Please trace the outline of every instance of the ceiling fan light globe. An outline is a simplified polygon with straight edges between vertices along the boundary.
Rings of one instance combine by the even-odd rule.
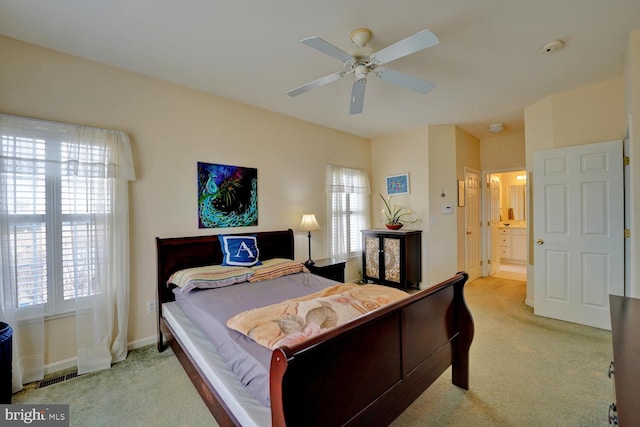
[[[355,78],[356,80],[360,80],[366,78],[367,74],[368,74],[369,70],[367,66],[362,64],[360,64],[355,67],[355,73],[354,71]]]

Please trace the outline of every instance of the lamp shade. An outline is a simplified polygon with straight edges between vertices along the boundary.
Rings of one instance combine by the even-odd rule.
[[[318,223],[314,214],[304,214],[300,225],[300,229],[304,231],[311,231],[320,230],[320,227]]]

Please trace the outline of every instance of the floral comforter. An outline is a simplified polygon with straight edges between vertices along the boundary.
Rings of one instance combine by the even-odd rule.
[[[406,292],[386,286],[369,284],[365,285],[347,284],[339,284],[303,297],[292,299],[268,306],[245,311],[234,316],[227,321],[227,326],[251,338],[259,344],[271,349],[286,345],[291,346],[346,323],[367,313],[409,296]]]

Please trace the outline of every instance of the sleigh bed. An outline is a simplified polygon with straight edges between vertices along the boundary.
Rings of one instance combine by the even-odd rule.
[[[201,329],[194,325],[176,304],[174,291],[166,282],[172,274],[183,269],[221,263],[223,256],[217,236],[157,238],[158,298],[158,350],[163,351],[170,346],[219,425],[291,426],[308,425],[330,426],[341,425],[388,425],[418,397],[451,365],[453,385],[468,389],[469,369],[469,351],[474,331],[473,320],[464,300],[463,287],[468,277],[466,273],[459,273],[438,285],[419,291],[302,343],[277,348],[270,352],[269,386],[270,406],[265,405],[249,393],[220,357]],[[254,233],[263,261],[273,258],[294,259],[293,230]]]

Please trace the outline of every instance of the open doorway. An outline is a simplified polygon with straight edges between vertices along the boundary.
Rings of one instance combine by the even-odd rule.
[[[487,213],[488,223],[487,241],[488,267],[486,274],[490,276],[527,281],[528,240],[529,218],[527,218],[527,175],[525,170],[517,170],[515,171],[499,171],[486,174],[488,193]]]

